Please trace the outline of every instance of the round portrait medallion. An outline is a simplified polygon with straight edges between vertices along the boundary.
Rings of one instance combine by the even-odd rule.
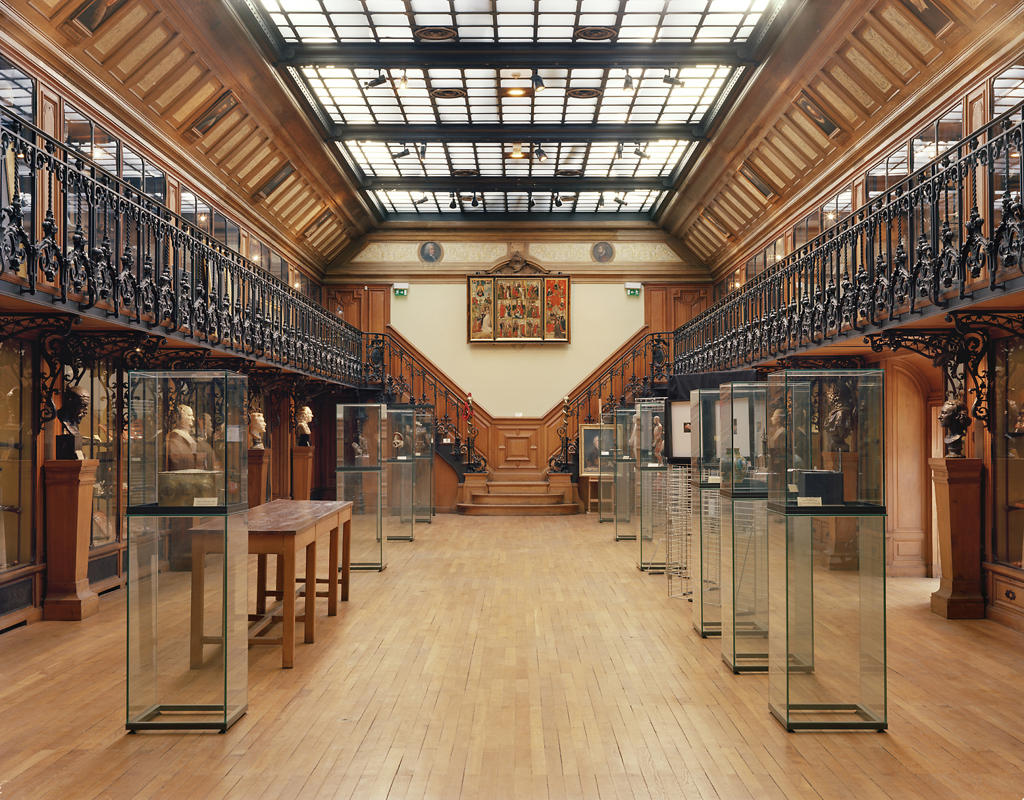
[[[602,241],[594,244],[591,251],[592,257],[595,262],[602,263],[607,263],[613,260],[614,256],[614,249],[611,243],[606,241]]]
[[[441,261],[443,257],[443,251],[441,245],[433,240],[421,243],[418,251],[420,260],[425,263],[436,263]]]

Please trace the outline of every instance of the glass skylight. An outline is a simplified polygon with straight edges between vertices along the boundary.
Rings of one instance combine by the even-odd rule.
[[[611,27],[617,30],[616,41],[742,42],[749,38],[769,5],[769,0],[258,0],[286,43],[299,43],[413,41],[415,29],[427,27],[454,28],[459,41],[503,41],[566,42],[576,40],[579,28]]]
[[[609,191],[601,192],[591,191],[575,192],[564,190],[560,192],[495,191],[475,192],[425,192],[397,190],[377,190],[372,193],[388,214],[428,214],[523,213],[650,213],[665,192],[659,190],[638,190],[622,192]],[[454,200],[455,208],[450,207]]]

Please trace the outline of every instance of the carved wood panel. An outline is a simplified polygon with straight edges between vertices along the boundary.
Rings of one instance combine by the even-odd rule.
[[[545,468],[541,451],[539,438],[542,424],[541,420],[517,420],[513,421],[495,421],[490,433],[492,459],[489,465],[496,471],[508,470],[523,471],[536,471]]]

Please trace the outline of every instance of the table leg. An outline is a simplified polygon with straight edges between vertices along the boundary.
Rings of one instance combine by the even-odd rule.
[[[333,616],[337,615],[338,597],[338,591],[339,541],[339,530],[337,526],[330,531],[329,538],[329,560],[327,570],[328,577],[327,582],[328,616]]]
[[[263,553],[257,554],[257,576],[256,599],[256,613],[261,614],[266,614],[267,582],[267,555]]]
[[[304,639],[305,643],[315,643],[315,624],[316,584],[316,542],[315,537],[306,548],[305,582]],[[294,579],[291,585],[294,586]]]
[[[294,660],[295,616],[295,574],[296,568],[294,547],[287,545],[283,553],[277,557],[283,573],[282,587],[292,587],[292,591],[283,591],[282,598],[283,607],[282,632],[282,668],[292,668]]]
[[[190,668],[196,669],[201,667],[203,658],[204,612],[204,588],[205,548],[203,544],[201,534],[192,535],[191,562],[190,657]]]
[[[342,535],[342,554],[341,577],[341,601],[349,601],[350,570],[351,556],[351,518],[344,520]]]

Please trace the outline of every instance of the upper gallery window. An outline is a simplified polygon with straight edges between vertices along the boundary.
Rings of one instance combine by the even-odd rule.
[[[34,122],[35,96],[35,88],[33,79],[0,55],[0,106],[12,112],[23,119],[30,122]]]
[[[1020,61],[1002,72],[993,80],[993,116],[998,117],[1020,103],[1024,102],[1024,61]]]

